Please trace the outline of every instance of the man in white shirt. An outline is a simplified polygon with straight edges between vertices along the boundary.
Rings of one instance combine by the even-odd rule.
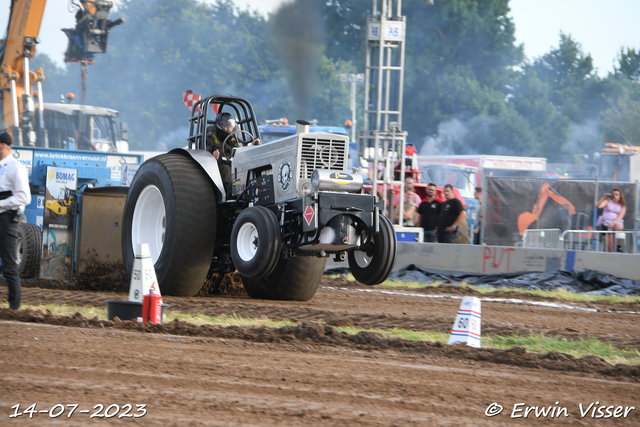
[[[27,169],[14,158],[11,146],[13,141],[11,136],[5,131],[0,131],[0,259],[2,260],[3,274],[8,286],[8,295],[9,309],[18,310],[20,306],[21,292],[21,281],[17,259],[19,227],[18,216],[30,202],[31,196]]]

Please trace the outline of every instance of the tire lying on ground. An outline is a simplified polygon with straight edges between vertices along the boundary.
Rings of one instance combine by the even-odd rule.
[[[379,215],[379,233],[373,236],[372,246],[367,250],[350,251],[348,255],[348,261],[351,272],[356,280],[366,285],[375,285],[384,282],[389,276],[395,263],[397,248],[397,242],[393,225],[387,217]]]
[[[202,168],[188,156],[178,153],[168,153],[148,160],[141,165],[132,182],[128,194],[123,216],[122,243],[123,260],[126,272],[131,276],[136,248],[140,243],[148,243],[161,293],[166,295],[193,296],[199,291],[205,280],[212,259],[216,236],[216,200],[212,182]]]
[[[39,274],[41,260],[42,240],[42,231],[38,225],[27,223],[20,223],[18,227],[17,259],[19,266],[19,272],[22,279],[29,279],[35,277]]]
[[[315,295],[325,269],[326,263],[326,258],[321,258],[301,256],[290,258],[280,258],[272,273],[260,279],[252,279],[241,275],[242,281],[245,289],[251,298],[286,300],[306,301],[310,299]]]

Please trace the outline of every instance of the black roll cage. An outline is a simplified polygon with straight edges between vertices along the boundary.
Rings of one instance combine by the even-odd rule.
[[[260,135],[254,111],[250,103],[246,99],[230,96],[214,95],[198,101],[193,105],[192,114],[189,120],[190,124],[190,128],[188,140],[189,149],[193,149],[206,150],[206,138],[207,126],[215,124],[215,118],[209,119],[209,107],[212,103],[218,105],[217,113],[228,112],[228,108],[232,109],[238,120],[238,130],[242,130],[250,133],[255,139],[260,138]],[[226,106],[227,111],[223,111]]]

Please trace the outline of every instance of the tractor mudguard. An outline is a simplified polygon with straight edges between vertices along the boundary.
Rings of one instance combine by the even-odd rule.
[[[226,202],[226,197],[225,192],[217,161],[207,150],[196,150],[180,148],[175,148],[169,152],[171,153],[176,152],[185,155],[185,154],[193,158],[198,163],[211,179],[215,186],[216,199],[220,202]]]

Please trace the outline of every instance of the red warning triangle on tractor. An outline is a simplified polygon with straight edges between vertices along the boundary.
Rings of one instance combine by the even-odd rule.
[[[306,208],[303,215],[308,225],[311,225],[311,220],[312,222],[315,213],[312,207],[310,205],[306,207]]]

